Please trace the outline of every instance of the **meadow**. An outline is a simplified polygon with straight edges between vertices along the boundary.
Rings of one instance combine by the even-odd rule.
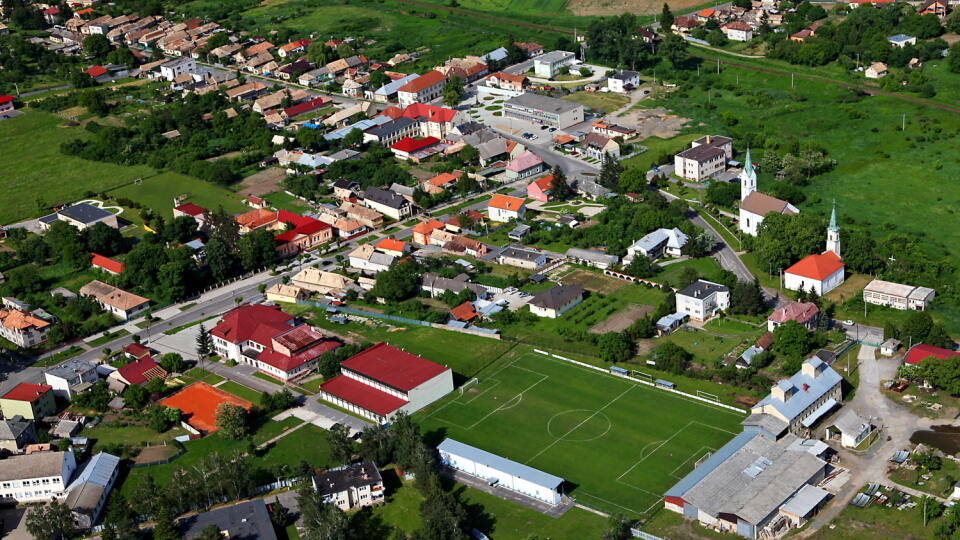
[[[65,120],[55,115],[29,108],[23,114],[0,122],[0,155],[5,156],[3,172],[0,176],[0,191],[4,194],[0,212],[0,223],[8,223],[40,215],[51,205],[61,202],[70,202],[83,198],[87,192],[101,192],[155,174],[152,168],[145,166],[127,166],[91,161],[61,154],[59,149],[61,144],[79,138],[87,138],[90,134],[80,127],[63,127]],[[44,202],[41,210],[38,199]]]
[[[456,393],[416,415],[431,444],[450,437],[566,479],[565,491],[582,504],[609,512],[621,512],[633,517],[646,515],[661,504],[661,494],[691,470],[697,460],[726,443],[738,431],[742,414],[718,408],[538,354],[526,353],[506,359],[479,374],[479,383],[462,395]]]
[[[175,197],[187,196],[186,201],[192,202],[213,211],[220,207],[229,213],[239,213],[248,209],[242,202],[242,197],[223,187],[188,176],[173,172],[163,172],[137,183],[131,183],[106,193],[113,198],[126,198],[136,201],[153,210],[166,218],[170,219]]]

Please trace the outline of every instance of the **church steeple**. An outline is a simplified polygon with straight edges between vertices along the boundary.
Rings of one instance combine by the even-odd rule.
[[[752,163],[750,148],[748,146],[746,153],[745,163],[740,177],[741,189],[741,201],[745,199],[750,193],[757,190],[757,178],[755,170]]]
[[[833,203],[833,207],[830,220],[827,231],[826,251],[830,251],[834,253],[838,256],[841,256],[841,245],[839,229],[836,219],[836,204],[834,199]]]

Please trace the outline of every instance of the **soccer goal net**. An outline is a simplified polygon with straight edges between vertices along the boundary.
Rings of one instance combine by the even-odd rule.
[[[648,381],[652,383],[655,379],[654,379],[653,375],[635,370],[631,370],[631,375],[637,378],[642,379]]]
[[[475,386],[479,384],[479,380],[475,377],[465,382],[459,389],[460,395],[463,395],[468,388]]]
[[[721,401],[718,396],[714,394],[698,390],[697,389],[696,393],[698,397],[711,401],[718,403]]]
[[[699,467],[702,463],[706,461],[712,454],[712,452],[708,451],[700,458],[695,462],[694,467],[695,468]]]

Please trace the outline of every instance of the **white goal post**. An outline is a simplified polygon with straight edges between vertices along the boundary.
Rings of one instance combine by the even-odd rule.
[[[713,453],[713,452],[709,451],[708,452],[695,462],[694,467],[695,468],[699,467],[705,461],[710,458]]]
[[[720,403],[720,399],[717,395],[699,390],[697,390],[696,395],[701,398],[715,402]]]
[[[465,382],[464,384],[459,387],[459,391],[460,395],[463,395],[465,391],[469,386],[478,385],[479,383],[478,378],[474,377]]]
[[[638,378],[646,380],[652,383],[655,379],[653,375],[635,370],[631,370],[631,375],[632,375]]]

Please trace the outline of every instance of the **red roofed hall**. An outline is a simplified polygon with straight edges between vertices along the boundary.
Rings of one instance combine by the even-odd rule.
[[[925,359],[932,357],[942,360],[947,358],[960,356],[960,352],[950,350],[925,344],[919,344],[911,347],[905,356],[904,362],[915,365],[919,364]]]
[[[297,116],[317,109],[332,101],[330,98],[320,96],[313,99],[297,104],[283,110],[287,117],[292,118]]]
[[[107,70],[103,66],[95,65],[83,71],[88,75],[93,78],[97,78],[106,74]]]
[[[320,386],[320,398],[381,423],[388,422],[398,411],[411,414],[436,401],[453,390],[452,370],[448,368],[380,342],[341,363],[341,374]]]
[[[421,157],[425,157],[436,153],[436,151],[430,152],[426,152],[440,143],[439,139],[435,137],[427,137],[416,139],[409,137],[404,137],[390,147],[394,155],[399,159],[409,160],[412,159],[416,161]],[[421,152],[425,153],[419,157],[414,155]]]
[[[139,343],[131,343],[124,347],[124,351],[130,358],[134,359],[138,359],[151,354],[151,352],[149,348]]]
[[[831,251],[820,254],[808,255],[784,271],[785,288],[792,290],[803,290],[808,291],[812,288],[821,296],[843,283],[845,266],[840,257]]]
[[[52,415],[56,412],[56,403],[52,386],[40,384],[20,383],[0,397],[0,410],[5,418],[11,418],[18,415],[30,420],[37,419]]]
[[[196,382],[176,393],[160,401],[159,404],[168,407],[179,409],[183,414],[188,425],[200,432],[207,434],[215,432],[219,429],[216,425],[216,411],[221,404],[226,403],[239,406],[248,411],[253,407],[251,403],[225,391],[211,386],[202,382]]]
[[[112,259],[95,253],[91,254],[91,265],[113,275],[118,275],[124,270],[124,265],[118,261]]]
[[[156,378],[165,379],[168,374],[165,370],[156,363],[151,356],[147,355],[139,358],[128,363],[110,374],[107,379],[110,384],[112,381],[115,386],[120,383],[124,388],[129,385],[144,385],[149,381]]]
[[[282,311],[280,307],[256,304],[240,306],[226,313],[218,324],[210,331],[217,354],[240,363],[254,366],[267,375],[283,381],[295,380],[312,372],[323,353],[339,347],[341,343],[337,340],[329,338],[312,326],[304,324]]]

